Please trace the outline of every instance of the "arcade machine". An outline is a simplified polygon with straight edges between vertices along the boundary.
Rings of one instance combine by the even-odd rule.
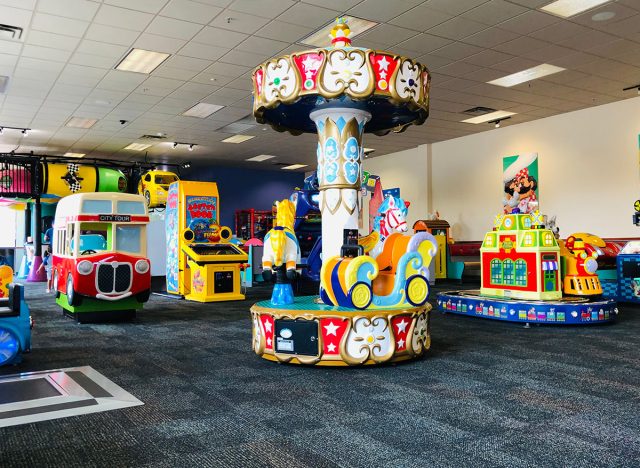
[[[240,291],[240,280],[241,272],[248,260],[247,254],[229,242],[233,234],[228,227],[219,227],[219,196],[216,182],[178,181],[170,184],[166,212],[167,246],[167,292],[181,296],[188,300],[203,302],[242,300],[244,296]]]
[[[448,249],[447,247],[451,238],[450,235],[450,224],[444,220],[436,219],[434,220],[419,220],[414,223],[413,228],[414,232],[427,232],[433,235],[438,244],[438,253],[435,259],[435,279],[447,279],[447,265]]]

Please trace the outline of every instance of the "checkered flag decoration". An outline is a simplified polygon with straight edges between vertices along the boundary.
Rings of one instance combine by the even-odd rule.
[[[79,192],[82,188],[80,181],[83,179],[78,176],[79,168],[79,164],[73,163],[69,163],[67,166],[67,173],[64,178],[68,185],[71,192],[75,193]]]

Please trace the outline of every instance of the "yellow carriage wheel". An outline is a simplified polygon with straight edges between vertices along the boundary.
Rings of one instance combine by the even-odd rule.
[[[373,295],[371,287],[367,283],[363,282],[356,282],[352,287],[350,291],[349,296],[354,307],[358,309],[366,309],[370,304],[372,300]]]
[[[636,212],[640,212],[640,200],[636,200],[634,203],[634,208]]]
[[[405,287],[406,289],[406,296],[409,303],[414,306],[420,306],[424,304],[427,300],[429,289],[427,281],[425,277],[418,275],[413,275],[408,279]]]

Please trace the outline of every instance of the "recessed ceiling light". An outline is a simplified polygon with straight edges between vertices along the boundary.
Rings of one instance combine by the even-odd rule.
[[[126,150],[130,150],[141,151],[146,149],[152,146],[151,144],[133,143],[132,143],[124,148]]]
[[[85,156],[87,154],[83,153],[67,152],[63,155],[66,157],[80,158]]]
[[[236,143],[236,144],[244,142],[253,138],[255,137],[251,135],[235,135],[220,141],[227,143]]]
[[[465,123],[478,124],[497,120],[506,117],[511,116],[517,114],[513,112],[504,111],[501,110],[490,113],[460,121]]]
[[[223,108],[224,106],[207,103],[201,102],[184,111],[181,115],[186,116],[201,118],[205,118],[211,115],[217,111]]]
[[[267,155],[263,154],[247,159],[245,160],[247,161],[260,162],[277,157],[273,155]]]
[[[291,165],[282,167],[283,170],[293,170],[309,166],[306,164],[293,164]]]
[[[170,56],[170,54],[134,48],[116,65],[115,69],[123,71],[127,71],[139,73],[149,74]]]
[[[615,17],[616,13],[612,11],[604,11],[595,14],[591,16],[592,21],[599,22],[606,21],[611,19]]]
[[[548,64],[541,64],[541,65],[534,67],[487,82],[490,84],[506,87],[510,87],[529,81],[566,70],[563,68]]]
[[[583,12],[598,6],[609,2],[611,0],[557,0],[540,8],[542,10],[548,13],[565,18],[567,18]]]
[[[330,33],[335,24],[335,20],[330,22],[318,30],[299,41],[303,44],[319,47],[328,47],[330,44]],[[349,38],[352,39],[358,35],[379,24],[378,23],[351,16],[345,15],[343,17],[348,25],[351,32]]]
[[[98,120],[96,119],[91,119],[79,117],[72,117],[67,121],[66,126],[69,127],[80,128],[87,129],[92,127]]]

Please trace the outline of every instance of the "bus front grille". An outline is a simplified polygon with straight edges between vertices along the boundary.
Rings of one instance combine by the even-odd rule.
[[[97,288],[100,293],[108,294],[113,293],[122,293],[127,291],[130,289],[132,280],[132,266],[128,263],[111,262],[98,265],[97,272]]]

